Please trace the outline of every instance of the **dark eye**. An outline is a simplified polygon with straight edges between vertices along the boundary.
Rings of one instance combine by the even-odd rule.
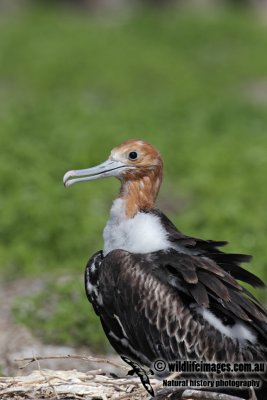
[[[137,152],[135,151],[133,151],[129,153],[128,158],[131,160],[136,160],[138,156]]]

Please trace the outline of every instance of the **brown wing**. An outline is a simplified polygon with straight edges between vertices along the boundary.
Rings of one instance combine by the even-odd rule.
[[[241,286],[225,271],[209,259],[178,253],[173,250],[156,252],[149,255],[132,254],[121,250],[114,250],[103,259],[99,273],[99,284],[98,288],[103,302],[99,313],[106,333],[115,349],[120,353],[150,366],[153,361],[159,358],[167,360],[190,359],[234,361],[264,359],[266,354],[267,321],[266,312],[263,307],[249,298]],[[199,311],[204,308],[210,310],[224,325],[231,326],[239,322],[252,331],[257,339],[257,343],[252,344],[247,340],[240,342],[226,335],[206,320]]]

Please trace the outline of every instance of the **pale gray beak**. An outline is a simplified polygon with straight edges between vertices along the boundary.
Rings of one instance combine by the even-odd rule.
[[[90,168],[81,170],[73,170],[69,171],[64,175],[63,180],[64,186],[67,187],[77,182],[93,180],[106,177],[118,177],[122,171],[122,169],[127,169],[132,167],[119,161],[112,160],[108,159],[108,160],[95,167]],[[73,177],[75,179],[69,179]]]

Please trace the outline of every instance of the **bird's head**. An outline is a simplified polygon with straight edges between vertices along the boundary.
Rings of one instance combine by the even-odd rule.
[[[133,180],[138,180],[152,175],[159,181],[158,185],[160,185],[162,174],[162,161],[159,152],[150,144],[141,140],[128,140],[112,150],[108,159],[104,162],[95,167],[79,170],[73,170],[69,171],[64,175],[63,182],[66,187],[78,182],[87,181],[108,177],[116,177],[122,181],[122,183]]]

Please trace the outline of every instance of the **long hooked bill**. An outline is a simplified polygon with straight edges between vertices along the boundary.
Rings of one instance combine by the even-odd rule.
[[[102,163],[95,167],[79,170],[73,170],[69,171],[64,175],[63,180],[64,186],[67,187],[77,182],[93,180],[105,177],[115,177],[119,175],[122,168],[129,168],[129,165],[122,163],[123,162],[108,159],[108,160]]]

